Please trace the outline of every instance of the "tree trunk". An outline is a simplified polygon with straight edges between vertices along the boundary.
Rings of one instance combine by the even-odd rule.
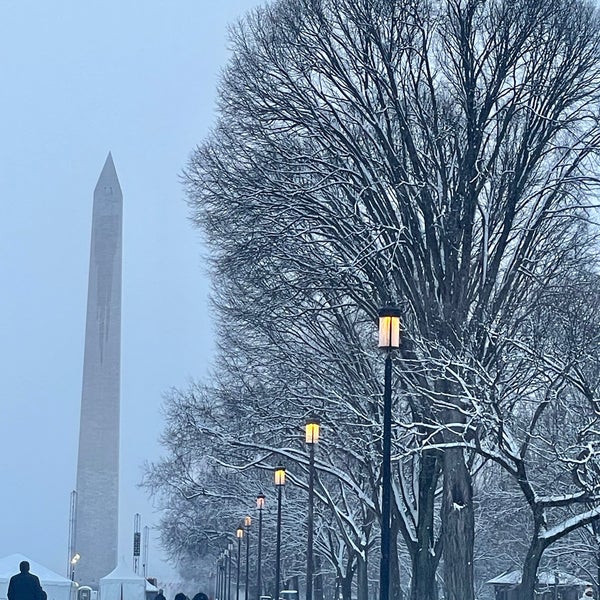
[[[319,553],[315,553],[314,559],[315,571],[314,599],[315,600],[324,600],[323,579],[323,575],[321,571],[322,566],[321,563],[321,557]]]
[[[357,558],[357,600],[369,600],[368,587],[368,565],[367,550],[365,547],[364,558],[359,554]]]
[[[351,593],[352,587],[353,573],[351,569],[349,569],[344,577],[341,578],[341,584],[342,600],[351,600]]]
[[[474,534],[474,514],[473,507],[471,477],[464,460],[463,448],[446,448],[443,457],[443,474],[442,527],[444,563],[444,584],[446,600],[474,600],[473,556]]]
[[[390,539],[390,600],[402,600],[403,598],[400,581],[399,555],[398,548],[398,536],[399,528],[396,518],[392,519]]]
[[[544,551],[544,546],[538,542],[532,544],[529,549],[525,560],[523,564],[523,571],[520,585],[516,589],[518,600],[530,600],[534,597],[537,572],[542,555]],[[537,535],[537,527],[534,535]]]
[[[417,528],[417,537],[416,552],[411,553],[411,561],[412,573],[410,595],[410,600],[437,600],[438,596],[435,576],[439,562],[439,557],[434,552],[435,543],[434,534],[434,517],[435,495],[436,486],[440,471],[439,452],[425,449],[422,454],[419,475],[419,505]]]

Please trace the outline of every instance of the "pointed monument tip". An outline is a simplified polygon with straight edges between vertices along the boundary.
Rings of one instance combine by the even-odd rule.
[[[109,151],[97,183],[95,191],[95,195],[102,189],[113,189],[119,196],[122,194],[111,151]]]

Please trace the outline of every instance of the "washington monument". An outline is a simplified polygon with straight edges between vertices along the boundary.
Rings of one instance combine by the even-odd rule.
[[[117,565],[118,539],[120,386],[122,231],[122,194],[112,158],[109,153],[94,191],[83,374],[76,490],[76,511],[73,547],[79,556],[75,580],[98,590],[100,578],[110,573]]]

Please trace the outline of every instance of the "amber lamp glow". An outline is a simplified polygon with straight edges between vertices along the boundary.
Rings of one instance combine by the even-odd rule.
[[[274,480],[275,486],[285,486],[286,471],[284,467],[280,466],[275,469],[274,476]]]
[[[400,322],[401,311],[397,307],[391,306],[387,306],[379,309],[379,348],[390,350],[399,348],[400,344],[401,323]]]
[[[305,427],[305,442],[308,444],[314,444],[318,443],[319,439],[320,427],[320,421],[316,416],[312,416],[307,419]]]

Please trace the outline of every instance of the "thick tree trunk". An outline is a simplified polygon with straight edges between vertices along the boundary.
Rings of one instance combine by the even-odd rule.
[[[363,559],[361,555],[358,556],[357,571],[357,600],[369,600],[368,579],[368,564],[367,551],[365,548],[365,558]]]
[[[342,600],[351,600],[352,582],[353,578],[353,574],[351,569],[347,570],[347,575],[341,578],[341,584]]]
[[[530,600],[534,598],[535,586],[538,567],[545,547],[539,543],[533,543],[529,548],[523,567],[523,571],[520,585],[516,588],[518,600]],[[537,530],[535,534],[537,537]]]
[[[411,557],[412,574],[410,596],[410,600],[437,600],[438,596],[435,576],[439,562],[439,557],[434,554],[435,543],[434,532],[434,510],[436,486],[440,471],[439,452],[425,449],[422,454],[419,476],[419,505],[417,528],[417,539],[416,550]]]
[[[473,557],[474,531],[474,514],[473,507],[471,477],[464,460],[463,448],[446,448],[443,457],[443,474],[442,527],[444,566],[444,584],[446,600],[474,600]]]
[[[323,575],[321,571],[322,566],[321,563],[321,555],[316,552],[314,557],[315,573],[314,596],[314,600],[324,600],[323,581]]]
[[[403,598],[400,582],[399,555],[398,550],[398,536],[399,528],[396,519],[392,519],[390,542],[390,600],[402,600]]]

